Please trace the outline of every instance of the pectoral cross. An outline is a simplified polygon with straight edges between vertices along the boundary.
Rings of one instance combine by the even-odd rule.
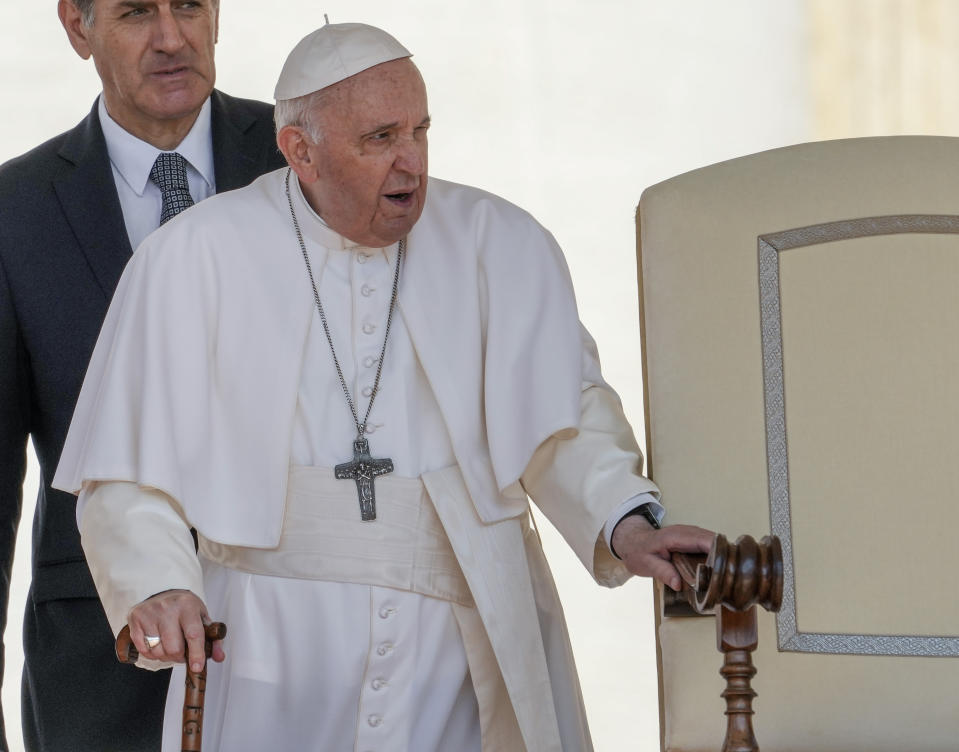
[[[393,464],[390,458],[375,459],[371,457],[367,439],[361,436],[353,442],[354,457],[352,461],[336,465],[334,469],[336,479],[355,479],[362,521],[370,521],[376,519],[374,484],[374,477],[393,472]]]

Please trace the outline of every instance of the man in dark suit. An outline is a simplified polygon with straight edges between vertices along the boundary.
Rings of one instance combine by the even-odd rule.
[[[77,395],[110,298],[133,247],[175,209],[215,192],[238,188],[283,163],[275,144],[271,105],[232,98],[212,89],[219,0],[59,0],[58,13],[76,52],[85,59],[93,57],[104,91],[90,114],[73,129],[0,167],[0,565],[0,627],[4,626],[15,537],[20,514],[27,438],[32,436],[42,475],[33,534],[33,577],[24,622],[23,726],[26,749],[58,752],[158,750],[168,672],[154,674],[118,664],[112,650],[113,639],[84,560],[75,521],[75,498],[50,488]],[[175,202],[153,165],[158,153],[175,151],[191,195]],[[1,725],[0,744],[7,749]]]

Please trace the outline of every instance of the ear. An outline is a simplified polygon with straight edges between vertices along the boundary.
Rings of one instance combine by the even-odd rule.
[[[310,147],[314,145],[307,133],[300,126],[286,125],[277,133],[277,144],[289,165],[297,175],[302,184],[310,184],[316,181],[319,177],[318,165],[310,151]]]
[[[58,15],[73,48],[82,59],[86,60],[90,58],[92,53],[87,37],[88,28],[84,25],[81,13],[71,0],[58,0]]]

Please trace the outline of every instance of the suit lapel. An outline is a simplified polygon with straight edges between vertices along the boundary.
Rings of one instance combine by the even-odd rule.
[[[55,181],[53,186],[64,215],[103,294],[109,300],[132,252],[118,197],[96,103],[91,112],[68,136],[58,155],[75,168],[65,177]],[[256,122],[255,116],[226,95],[215,90],[211,96],[215,178],[218,192],[244,186],[271,166],[265,160],[262,138],[249,138],[248,132]]]
[[[74,165],[74,170],[62,179],[54,181],[53,187],[65,217],[105,297],[110,299],[124,267],[132,252],[125,226],[96,105],[92,112],[69,134],[58,156]]]
[[[214,167],[217,193],[242,187],[263,172],[258,163],[258,150],[262,147],[259,142],[250,143],[245,133],[255,124],[255,118],[247,111],[231,102],[230,98],[215,89],[211,96],[211,121],[214,149]]]

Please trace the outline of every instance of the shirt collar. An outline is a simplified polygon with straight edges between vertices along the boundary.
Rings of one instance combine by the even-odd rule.
[[[121,127],[108,113],[101,94],[98,105],[98,113],[111,163],[123,179],[138,196],[142,196],[146,187],[152,167],[161,150],[138,138]],[[215,180],[213,162],[211,113],[211,102],[208,97],[201,109],[197,118],[191,129],[175,150],[183,156],[207,184],[210,193],[215,192]]]

